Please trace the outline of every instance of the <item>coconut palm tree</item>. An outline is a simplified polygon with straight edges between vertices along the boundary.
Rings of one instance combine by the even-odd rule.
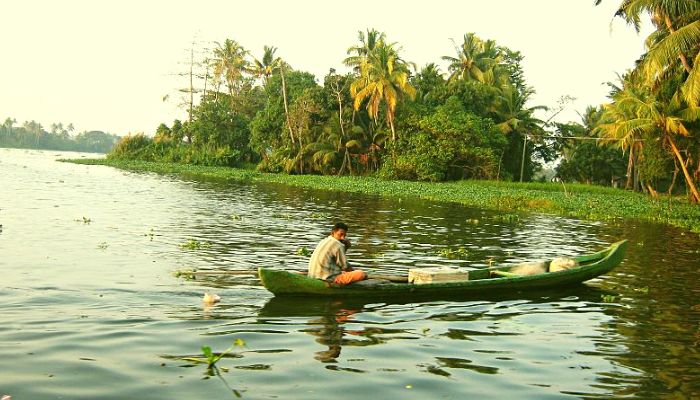
[[[277,48],[273,46],[269,46],[265,45],[263,49],[263,56],[261,60],[254,58],[250,72],[255,76],[263,79],[263,85],[267,86],[269,80],[274,74],[279,73],[281,80],[281,88],[283,99],[283,103],[287,128],[291,140],[292,146],[296,146],[297,136],[294,132],[291,121],[287,96],[285,73],[286,70],[291,70],[291,67],[280,57],[275,56]],[[298,145],[301,147],[301,140]]]
[[[385,42],[386,36],[384,32],[380,32],[372,28],[368,28],[366,33],[361,31],[358,32],[358,37],[360,44],[355,46],[350,47],[347,51],[348,56],[344,61],[345,65],[353,68],[358,73],[360,72],[361,66],[375,49],[380,42]]]
[[[611,96],[613,102],[603,105],[603,113],[600,122],[594,130],[597,135],[606,140],[610,140],[616,143],[623,152],[628,152],[627,180],[626,185],[627,190],[635,187],[635,179],[634,168],[637,159],[643,148],[642,131],[637,116],[640,104],[646,103],[646,94],[638,88],[634,87],[631,82],[624,85],[621,89]]]
[[[251,71],[256,77],[263,79],[263,84],[266,86],[271,76],[280,71],[279,70],[284,61],[279,57],[275,57],[275,55],[277,48],[273,46],[267,46],[265,45],[263,49],[263,55],[262,60],[254,59]]]
[[[221,82],[222,78],[225,82],[231,97],[240,90],[244,74],[248,71],[250,63],[248,59],[249,52],[242,47],[236,40],[226,39],[223,44],[216,42],[216,46],[213,51],[213,59],[211,60],[213,68],[213,73],[215,82]]]
[[[603,123],[597,129],[601,136],[619,140],[621,148],[641,153],[641,136],[658,138],[660,143],[670,151],[682,169],[693,202],[700,202],[700,196],[693,178],[687,168],[687,162],[678,147],[677,142],[678,137],[686,137],[690,135],[688,124],[700,119],[700,109],[696,107],[688,107],[682,100],[680,90],[667,100],[662,100],[641,90],[628,87],[614,97],[614,103],[604,105]]]
[[[392,133],[392,140],[396,142],[396,134],[394,120],[397,105],[405,97],[414,98],[416,91],[409,82],[409,65],[400,58],[395,43],[388,44],[381,39],[360,66],[360,76],[353,81],[350,88],[355,110],[359,110],[363,103],[367,102],[366,108],[371,118],[377,121],[381,104],[385,103],[385,114]]]
[[[622,18],[639,32],[641,25],[641,18],[642,14],[648,14],[656,30],[647,39],[648,51],[645,55],[639,69],[649,82],[666,80],[671,76],[683,71],[686,75],[681,88],[682,98],[691,105],[697,106],[700,99],[700,71],[694,67],[700,63],[700,53],[698,45],[700,41],[700,3],[696,0],[623,0],[620,5],[615,15]],[[595,4],[599,4],[602,0],[597,0]]]
[[[443,56],[442,59],[449,62],[448,70],[450,73],[449,81],[462,80],[474,80],[483,83],[490,83],[498,80],[495,74],[494,70],[503,60],[503,56],[493,40],[484,41],[473,33],[468,33],[464,35],[463,44],[459,45],[453,41],[456,53],[456,57],[448,56]],[[498,72],[499,77],[503,72]]]
[[[539,110],[547,110],[547,106],[540,106],[526,107],[526,103],[532,92],[528,91],[524,93],[519,92],[514,86],[506,86],[497,97],[497,101],[493,106],[492,110],[496,117],[497,127],[505,134],[516,132],[528,134],[543,132],[544,121],[534,117],[534,113]]]

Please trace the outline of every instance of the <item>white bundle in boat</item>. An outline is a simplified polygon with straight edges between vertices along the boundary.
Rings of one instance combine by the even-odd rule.
[[[528,262],[519,264],[512,267],[507,271],[519,275],[534,275],[543,273],[547,272],[547,265],[545,261],[540,261],[536,262]]]
[[[422,268],[410,269],[409,272],[408,279],[409,283],[420,284],[444,282],[450,282],[469,281],[469,271],[446,267],[435,267],[433,268]]]
[[[566,257],[557,257],[552,260],[549,266],[549,272],[555,272],[574,268],[578,266],[578,262],[574,259]]]

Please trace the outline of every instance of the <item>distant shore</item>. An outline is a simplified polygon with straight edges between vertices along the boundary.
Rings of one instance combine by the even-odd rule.
[[[469,206],[512,213],[533,212],[585,219],[606,221],[622,219],[634,219],[667,224],[700,233],[700,206],[694,205],[679,197],[664,197],[658,201],[642,194],[611,188],[590,185],[551,183],[521,183],[490,181],[465,181],[436,183],[388,180],[371,177],[300,175],[274,174],[234,168],[197,166],[172,163],[159,163],[129,160],[101,159],[71,159],[61,161],[89,165],[104,165],[126,170],[235,181],[276,183],[298,187],[396,197],[410,197],[442,202],[452,202]]]

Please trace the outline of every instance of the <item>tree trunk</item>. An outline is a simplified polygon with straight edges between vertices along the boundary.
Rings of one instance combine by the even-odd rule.
[[[206,98],[207,89],[208,79],[208,66],[205,71],[205,74],[204,87],[202,99]]]
[[[339,108],[339,123],[341,131],[341,142],[339,145],[338,149],[340,150],[341,147],[345,137],[344,124],[343,126],[342,111],[343,113],[342,106],[342,100],[340,88],[336,86],[334,89],[335,92],[338,100]]]
[[[284,73],[284,67],[280,67],[280,71],[282,86],[283,101],[285,113],[286,120],[290,136],[292,143],[292,149],[295,145],[295,139],[289,115],[287,99],[286,92],[286,85]]]
[[[527,136],[525,133],[524,138],[523,145],[523,149],[521,161],[520,182],[523,182],[524,168],[525,162],[525,158],[527,143]]]
[[[396,139],[396,134],[394,125],[393,120],[393,118],[389,118],[390,130],[391,128],[392,136],[392,141],[395,145]]]
[[[677,161],[678,160],[674,159],[674,171],[672,181],[668,189],[668,195],[671,196],[676,182],[679,171],[680,171],[678,167]]]
[[[633,147],[631,146],[630,145],[629,152],[627,171],[627,180],[625,185],[625,189],[629,191],[632,187],[633,173]]]
[[[348,150],[346,147],[345,152],[343,158],[343,162],[339,171],[338,176],[342,175],[346,167],[347,167],[351,175],[353,174],[352,166]]]
[[[337,175],[340,176],[342,175],[346,167],[347,157],[347,148],[343,157],[343,162],[342,162],[340,170],[339,170]]]
[[[652,198],[657,199],[659,197],[657,192],[649,182],[645,182],[647,190],[652,197]]]
[[[674,154],[679,162],[685,177],[688,188],[691,192],[692,196],[692,200],[695,204],[700,202],[700,195],[686,167],[684,160],[671,136],[666,136],[666,139],[670,145]]]

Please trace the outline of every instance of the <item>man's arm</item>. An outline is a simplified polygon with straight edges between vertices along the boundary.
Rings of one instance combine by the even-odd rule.
[[[344,246],[340,245],[338,249],[336,256],[336,265],[343,271],[348,271],[352,270],[349,266],[347,260],[347,258],[345,252]]]

